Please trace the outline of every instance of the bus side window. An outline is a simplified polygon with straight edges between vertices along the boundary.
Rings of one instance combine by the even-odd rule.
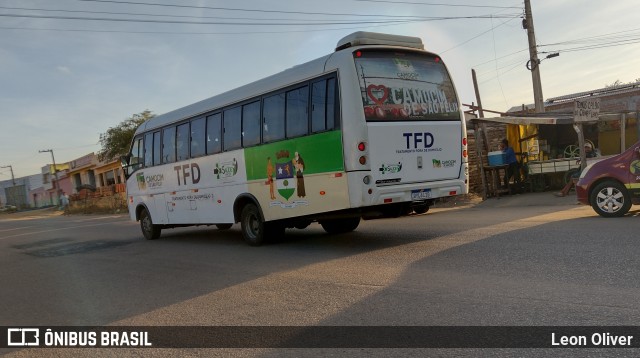
[[[281,93],[268,97],[264,98],[263,113],[263,139],[264,143],[280,140],[285,138],[285,93]]]
[[[190,137],[189,123],[185,123],[177,126],[176,146],[176,150],[177,156],[176,160],[179,161],[187,160],[189,157],[189,135]]]
[[[206,134],[205,129],[205,117],[200,118],[196,119],[191,122],[191,137],[190,135],[191,143],[191,157],[193,158],[201,156],[205,154],[205,138]]]
[[[207,154],[213,154],[221,152],[222,148],[221,133],[222,117],[220,113],[218,113],[211,116],[207,117],[207,133],[206,137],[207,145]]]
[[[309,103],[308,94],[309,91],[308,86],[304,86],[286,93],[286,126],[287,138],[299,137],[308,134],[308,101]]]
[[[143,140],[141,136],[134,139],[130,154],[129,164],[130,168],[129,173],[132,173],[141,168],[143,161],[142,162]]]
[[[160,165],[161,163],[161,132],[157,131],[153,133],[153,165]]]
[[[323,81],[313,82],[312,87],[312,132],[318,132],[325,131],[327,128],[326,118],[327,110],[327,80],[321,80]]]
[[[238,106],[224,111],[223,120],[223,139],[224,150],[228,151],[236,149],[241,148],[241,107]]]
[[[176,161],[175,139],[176,133],[176,128],[177,127],[174,126],[163,129],[163,144],[162,149],[163,163],[172,163]]]
[[[327,90],[326,113],[326,129],[329,130],[335,129],[337,127],[336,122],[336,118],[338,107],[336,105],[337,101],[336,80],[335,78],[329,78],[327,81]]]
[[[260,143],[260,103],[261,102],[258,101],[242,106],[242,147],[249,147]]]
[[[149,167],[153,166],[153,133],[146,133],[144,137],[144,167]]]

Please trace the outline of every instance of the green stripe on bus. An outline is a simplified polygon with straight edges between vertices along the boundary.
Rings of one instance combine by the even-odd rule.
[[[344,171],[344,165],[342,149],[342,141],[341,130],[331,131],[263,145],[245,149],[246,173],[248,180],[253,180],[266,179],[269,160],[274,169],[277,163],[293,162],[295,157],[296,152],[304,166],[304,175],[306,175],[329,172],[337,172]],[[275,173],[271,176],[275,178]]]

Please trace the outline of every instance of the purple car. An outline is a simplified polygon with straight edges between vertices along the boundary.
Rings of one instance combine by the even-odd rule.
[[[619,217],[624,215],[629,211],[632,204],[640,204],[640,140],[621,154],[598,161],[588,165],[582,173],[576,187],[577,198],[580,203],[592,206],[596,213],[604,217]]]

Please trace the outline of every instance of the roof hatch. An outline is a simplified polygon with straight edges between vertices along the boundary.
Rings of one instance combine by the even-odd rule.
[[[339,40],[336,47],[336,52],[350,47],[364,45],[383,45],[398,46],[414,48],[423,50],[424,48],[421,38],[416,37],[404,36],[360,31],[350,34]]]

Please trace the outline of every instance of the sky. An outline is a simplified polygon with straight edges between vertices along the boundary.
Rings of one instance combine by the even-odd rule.
[[[533,103],[532,78],[525,64],[529,60],[527,34],[522,27],[523,1],[495,0],[426,1],[420,0],[70,0],[0,0],[0,167],[11,165],[16,178],[41,173],[41,167],[51,162],[51,153],[38,151],[52,149],[57,163],[67,162],[100,150],[99,135],[135,114],[148,109],[157,114],[165,113],[331,53],[339,39],[355,31],[368,31],[420,37],[428,50],[439,54],[449,69],[463,104],[476,102],[470,70],[476,69],[483,108],[503,112],[514,106]],[[558,51],[560,56],[543,60],[540,65],[543,99],[600,88],[619,80],[624,83],[636,81],[640,76],[637,64],[640,57],[640,26],[637,21],[637,2],[630,0],[602,2],[579,0],[532,0],[533,19],[540,59]],[[0,168],[0,181],[12,178],[8,168]]]

